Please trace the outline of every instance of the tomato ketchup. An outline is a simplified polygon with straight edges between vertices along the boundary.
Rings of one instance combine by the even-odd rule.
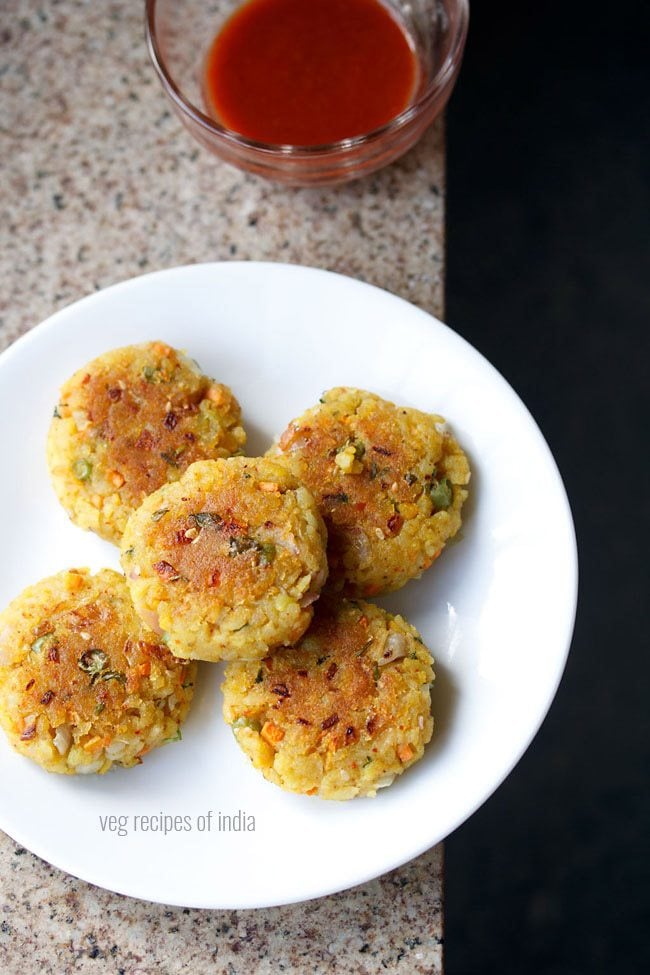
[[[227,128],[259,142],[308,146],[323,144],[365,134],[386,124],[408,106],[418,89],[419,67],[413,43],[402,24],[380,0],[247,0],[224,24],[209,48],[204,71],[204,96],[209,114]]]

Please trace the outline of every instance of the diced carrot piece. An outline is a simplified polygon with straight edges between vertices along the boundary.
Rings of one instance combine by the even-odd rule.
[[[433,563],[440,555],[442,551],[442,547],[432,556],[427,559],[424,564],[424,569],[429,568]]]
[[[407,744],[400,744],[397,748],[397,754],[401,762],[405,764],[411,760],[414,756],[414,750],[410,744],[406,743]]]
[[[285,737],[285,731],[270,721],[267,721],[262,728],[261,735],[269,744],[274,745],[278,744]]]

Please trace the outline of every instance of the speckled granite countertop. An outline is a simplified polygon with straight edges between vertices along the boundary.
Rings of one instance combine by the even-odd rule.
[[[442,314],[444,251],[444,158],[442,126],[436,126],[405,159],[374,177],[333,190],[294,190],[273,186],[224,166],[197,147],[170,112],[147,58],[143,38],[143,4],[129,0],[50,0],[4,0],[0,22],[0,215],[0,349],[59,308],[93,290],[150,270],[206,260],[265,259],[319,266],[373,282],[437,314]],[[54,870],[0,833],[0,970],[6,975],[97,973],[132,975],[226,973],[432,973],[442,971],[442,848],[437,848],[395,872],[349,892],[291,907],[240,912],[169,909],[107,893]]]

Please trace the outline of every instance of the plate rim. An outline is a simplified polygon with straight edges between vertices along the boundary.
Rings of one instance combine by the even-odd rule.
[[[407,305],[425,327],[435,326],[450,334],[471,356],[478,357],[481,367],[506,388],[525,416],[536,435],[547,464],[557,483],[567,525],[570,529],[567,547],[570,558],[569,573],[572,587],[566,598],[567,611],[562,630],[562,651],[558,651],[553,681],[546,694],[544,706],[536,716],[528,735],[522,739],[502,774],[489,784],[453,827],[440,836],[414,846],[406,857],[399,854],[377,868],[367,870],[350,883],[334,883],[305,895],[265,899],[257,903],[208,903],[204,897],[194,901],[159,899],[122,888],[117,884],[105,886],[81,871],[70,870],[64,863],[65,859],[42,852],[43,843],[34,843],[17,828],[8,833],[2,822],[0,827],[11,839],[52,866],[83,882],[107,891],[148,903],[156,903],[173,907],[207,910],[256,910],[302,903],[354,889],[409,863],[443,841],[468,820],[497,790],[516,767],[538,733],[554,701],[565,670],[574,632],[578,601],[579,567],[575,525],[567,492],[561,473],[548,443],[532,414],[510,382],[475,346],[436,316],[405,298],[378,286],[341,273],[307,265],[282,262],[233,260],[229,261],[198,262],[159,269],[126,278],[72,301],[45,318],[12,341],[0,354],[0,371],[10,366],[13,356],[44,332],[53,329],[72,312],[76,313],[80,307],[105,300],[107,295],[136,286],[143,281],[189,273],[205,274],[216,273],[225,268],[269,271],[334,279],[348,287],[373,291],[384,301]]]

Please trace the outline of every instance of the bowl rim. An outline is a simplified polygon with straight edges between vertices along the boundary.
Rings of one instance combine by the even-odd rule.
[[[145,0],[145,33],[148,53],[164,89],[178,110],[207,132],[233,146],[275,157],[279,156],[291,159],[346,153],[379,141],[402,129],[421,115],[438,94],[444,91],[453,79],[459,67],[467,35],[469,22],[469,0],[449,0],[456,7],[458,19],[447,56],[427,84],[423,93],[405,109],[387,123],[360,135],[332,142],[307,146],[293,144],[269,143],[248,138],[222,125],[195,106],[181,91],[169,72],[158,43],[155,25],[155,14],[158,0]]]

